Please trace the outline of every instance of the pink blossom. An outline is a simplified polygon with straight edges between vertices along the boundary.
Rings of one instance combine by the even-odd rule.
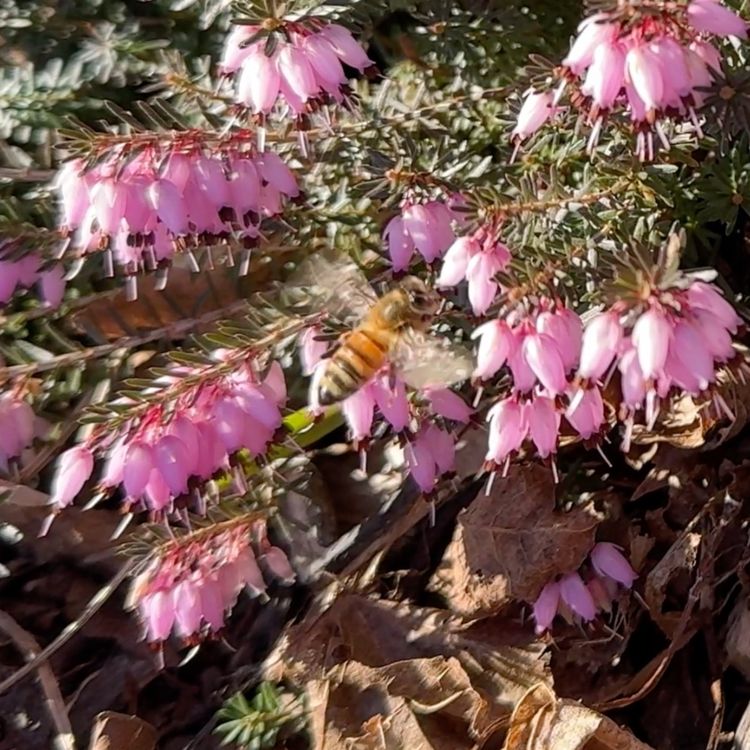
[[[617,545],[605,542],[600,542],[595,545],[590,554],[591,563],[598,575],[609,578],[626,587],[630,588],[637,575]]]
[[[493,405],[488,412],[487,417],[489,425],[488,451],[485,460],[501,466],[512,453],[519,450],[528,432],[528,426],[525,411],[515,398],[509,397]]]
[[[374,65],[373,61],[369,59],[361,46],[354,38],[349,30],[338,24],[329,24],[322,29],[318,34],[330,43],[334,51],[342,62],[360,71],[361,72]]]
[[[408,441],[405,452],[410,473],[423,493],[429,493],[434,489],[437,479],[441,475],[453,470],[455,454],[455,447],[453,439],[450,434],[434,425],[435,424],[423,424],[413,440]]]
[[[406,206],[402,211],[403,230],[410,238],[413,245],[429,264],[442,255],[455,239],[451,224],[450,211],[441,203],[432,201],[427,203],[414,203]]]
[[[321,330],[319,326],[310,326],[302,331],[299,338],[299,344],[300,358],[304,375],[311,375],[316,366],[323,358],[328,348],[327,343],[316,338],[321,334]]]
[[[342,403],[342,412],[349,427],[352,440],[356,443],[361,442],[370,435],[374,416],[375,400],[372,387],[368,384],[347,398]]]
[[[664,83],[657,56],[647,44],[637,43],[628,51],[625,59],[626,73],[627,78],[644,104],[647,112],[654,112],[661,107],[664,94]]]
[[[563,393],[567,386],[567,381],[562,357],[554,339],[543,333],[532,332],[524,338],[522,351],[523,356],[529,367],[541,384],[545,388],[553,395]]]
[[[232,27],[226,39],[224,49],[219,68],[223,74],[227,75],[233,73],[241,67],[245,60],[252,52],[255,48],[249,44],[243,46],[244,43],[249,41],[254,35],[258,33],[260,27],[248,24],[240,24]]]
[[[477,363],[472,377],[486,380],[492,377],[501,368],[516,345],[514,337],[510,329],[506,323],[498,319],[494,319],[477,327],[472,333],[472,339],[480,338],[477,355]]]
[[[554,341],[559,352],[566,372],[571,371],[578,363],[580,357],[582,342],[582,324],[578,315],[566,308],[561,307],[552,311],[543,311],[536,317],[535,326],[537,331],[548,336]]]
[[[55,476],[53,482],[50,503],[60,509],[66,507],[73,501],[93,472],[94,462],[94,457],[91,450],[83,446],[75,446],[62,453],[58,459]]]
[[[687,290],[687,301],[691,307],[707,311],[713,315],[730,333],[735,334],[742,321],[730,303],[724,298],[715,285],[700,281],[694,281]]]
[[[63,300],[66,285],[64,269],[58,264],[56,264],[39,275],[39,291],[41,299],[46,306],[53,308],[59,307]]]
[[[583,334],[579,370],[579,374],[582,378],[596,380],[600,379],[608,369],[616,355],[623,333],[619,317],[613,310],[597,315],[588,322]]]
[[[402,216],[396,216],[389,222],[384,231],[384,238],[388,243],[388,249],[394,271],[400,271],[404,270],[408,267],[415,248],[414,243],[410,235],[406,230]]]
[[[436,283],[437,287],[450,287],[455,286],[466,277],[466,272],[470,258],[481,250],[479,245],[473,237],[458,237],[448,249],[444,256],[441,271]]]
[[[547,92],[538,93],[532,90],[527,95],[520,110],[515,127],[512,132],[512,138],[521,142],[532,135],[550,119],[553,113],[552,95]]]
[[[529,435],[535,446],[540,457],[545,458],[556,452],[561,416],[557,410],[552,399],[541,396],[536,396],[525,404],[525,420],[528,425]]]
[[[138,607],[149,642],[165,641],[172,631],[185,641],[194,642],[221,629],[226,615],[234,606],[240,592],[245,588],[252,597],[265,592],[266,585],[257,560],[261,560],[269,575],[288,585],[294,578],[294,573],[284,552],[266,541],[264,521],[240,518],[229,524],[223,524],[208,532],[204,531],[176,537],[153,552],[149,565],[134,579],[130,595],[130,605]],[[256,552],[250,545],[251,535],[261,538]]]
[[[625,68],[625,52],[621,44],[615,41],[599,43],[594,52],[593,59],[581,88],[582,92],[591,97],[595,105],[603,110],[608,110],[612,107],[624,84]]]
[[[585,621],[589,621],[595,618],[596,614],[596,606],[589,590],[578,573],[571,573],[562,577],[559,583],[561,599],[573,612]]]
[[[377,377],[372,383],[372,392],[379,411],[395,431],[400,432],[408,426],[411,417],[410,408],[403,379],[397,378],[391,386],[388,375]]]
[[[663,370],[673,332],[672,324],[662,310],[652,307],[640,316],[633,327],[632,336],[632,342],[637,352],[639,364],[645,378],[649,379],[657,377]]]
[[[533,612],[536,633],[540,634],[549,629],[551,626],[557,611],[560,598],[560,586],[558,582],[550,582],[545,585],[534,603]]]
[[[604,406],[599,388],[595,386],[584,390],[581,396],[573,399],[569,408],[565,414],[566,419],[585,441],[599,432],[604,422]]]
[[[598,13],[583,20],[578,28],[578,34],[568,54],[562,63],[576,75],[581,75],[592,63],[597,49],[612,42],[616,35],[618,30],[615,24],[608,22],[608,15],[604,13]]]
[[[473,411],[459,395],[449,389],[443,388],[429,388],[425,390],[424,394],[428,399],[433,412],[447,419],[463,423],[468,422],[472,415]]]
[[[710,33],[720,36],[735,36],[743,38],[747,36],[747,23],[733,11],[725,7],[717,0],[692,0],[687,8],[687,15],[690,23],[696,31]]]

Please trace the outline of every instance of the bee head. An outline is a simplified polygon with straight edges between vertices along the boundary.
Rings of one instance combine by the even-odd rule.
[[[432,317],[438,309],[440,302],[438,295],[431,289],[419,278],[410,275],[403,280],[401,287],[406,294],[411,311],[414,315],[426,320]]]

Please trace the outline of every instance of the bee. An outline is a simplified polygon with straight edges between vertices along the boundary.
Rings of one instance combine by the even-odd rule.
[[[306,263],[307,288],[318,298],[320,306],[335,316],[348,316],[356,321],[339,339],[331,354],[317,369],[311,383],[311,403],[323,406],[335,404],[351,396],[387,365],[409,385],[415,388],[451,385],[469,377],[473,366],[469,353],[443,339],[429,334],[428,330],[440,305],[440,297],[419,278],[410,275],[381,297],[377,296],[364,275],[354,263],[342,261],[332,262],[317,256]]]

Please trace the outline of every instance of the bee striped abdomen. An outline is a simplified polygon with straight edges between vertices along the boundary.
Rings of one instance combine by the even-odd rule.
[[[322,405],[329,405],[345,399],[356,391],[374,375],[385,363],[389,347],[388,336],[359,328],[350,332],[342,341],[338,349],[334,352],[329,361],[319,383],[318,402]]]

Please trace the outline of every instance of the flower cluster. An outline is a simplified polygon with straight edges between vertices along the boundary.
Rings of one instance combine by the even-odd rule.
[[[61,264],[55,264],[43,269],[43,260],[35,253],[28,253],[19,257],[15,257],[16,243],[12,240],[4,242],[0,240],[0,306],[8,303],[15,293],[22,289],[29,289],[36,285],[42,301],[47,307],[54,308],[59,306],[63,299],[65,288],[65,275]]]
[[[240,139],[208,147],[196,136],[184,132],[179,143],[150,143],[133,155],[116,146],[92,167],[78,158],[67,162],[59,171],[56,182],[62,208],[61,225],[66,232],[74,232],[73,245],[82,254],[110,248],[117,263],[132,274],[142,268],[152,269],[171,260],[175,252],[193,247],[222,243],[232,236],[248,248],[256,245],[261,219],[281,213],[284,199],[300,196],[295,176],[279,156],[273,152],[256,153]]]
[[[348,84],[344,64],[361,72],[373,67],[373,63],[349,31],[338,24],[329,24],[313,19],[303,23],[281,21],[270,37],[263,35],[263,27],[251,24],[234,26],[227,38],[220,68],[225,75],[239,72],[236,88],[236,100],[256,114],[268,115],[280,101],[295,115],[300,116],[331,100],[342,103],[347,90]]]
[[[664,120],[691,121],[700,134],[700,125],[694,110],[702,105],[704,95],[701,90],[712,83],[713,75],[721,71],[720,52],[704,36],[709,35],[747,37],[748,23],[715,0],[692,0],[687,3],[664,3],[658,13],[645,10],[634,17],[622,10],[596,13],[582,22],[575,40],[559,72],[562,81],[554,98],[548,93],[530,91],[524,103],[513,135],[518,142],[531,135],[554,114],[556,105],[566,87],[572,88],[571,104],[584,112],[592,128],[588,149],[593,149],[598,141],[606,117],[613,112],[627,113],[637,135],[636,151],[641,159],[654,159],[654,133],[668,150],[669,141],[663,125]]]
[[[166,640],[172,631],[186,642],[197,642],[209,634],[214,635],[221,630],[227,615],[234,607],[240,593],[244,590],[252,597],[265,596],[266,580],[275,580],[287,585],[294,581],[295,576],[285,553],[268,541],[265,521],[240,517],[175,538],[156,551],[145,569],[134,579],[130,595],[130,605],[138,608],[149,641],[158,643]]]
[[[383,236],[387,243],[394,271],[402,271],[408,268],[415,250],[419,252],[426,262],[431,264],[445,253],[455,240],[455,235],[452,224],[455,218],[451,209],[441,201],[433,200],[425,202],[417,202],[407,197],[403,202],[400,213],[393,217],[386,226]]]
[[[585,581],[579,572],[570,573],[546,584],[533,605],[533,614],[536,624],[536,632],[540,634],[550,628],[556,615],[561,614],[569,623],[579,619],[585,622],[593,620],[599,611],[610,612],[613,601],[617,595],[619,585],[630,589],[637,575],[617,545],[605,542],[595,544],[589,556],[589,570]]]
[[[437,287],[454,287],[466,278],[468,285],[468,297],[475,315],[483,315],[493,303],[500,288],[495,278],[496,274],[507,267],[511,258],[510,251],[500,239],[500,226],[487,225],[481,227],[470,236],[460,237],[450,246],[445,254],[441,271],[437,281]]]
[[[582,388],[606,378],[615,366],[619,373],[622,398],[620,415],[627,425],[623,449],[628,450],[630,433],[636,413],[643,410],[647,425],[652,426],[658,414],[660,400],[665,398],[674,390],[696,396],[706,391],[715,383],[718,367],[731,361],[737,355],[732,340],[742,322],[734,309],[714,285],[700,280],[688,279],[682,287],[652,288],[649,296],[632,308],[624,299],[593,317],[588,323],[584,333],[578,376]]]
[[[490,407],[487,418],[490,423],[487,462],[492,471],[507,464],[511,455],[520,450],[527,438],[533,443],[539,456],[545,458],[556,452],[563,417],[582,438],[589,439],[597,433],[604,421],[604,406],[599,390],[592,386],[575,404],[570,398],[575,394],[574,377],[581,353],[582,325],[579,316],[560,302],[541,299],[532,311],[516,310],[504,320],[494,319],[476,329],[472,337],[479,339],[475,379],[482,381],[493,377],[506,365],[513,381],[510,394]]]
[[[11,461],[20,457],[23,451],[31,444],[34,437],[35,417],[34,413],[28,402],[13,391],[8,391],[0,394],[0,471],[7,472]]]
[[[158,392],[164,396],[133,419],[128,419],[115,431],[94,433],[97,454],[106,453],[107,458],[100,484],[105,491],[112,491],[120,485],[127,505],[147,508],[152,514],[170,510],[175,500],[211,478],[217,471],[231,469],[230,459],[237,451],[246,450],[253,456],[262,455],[282,422],[280,409],[287,399],[283,373],[278,363],[273,363],[262,381],[250,363],[245,363],[230,374],[187,389],[179,387],[186,376],[200,376],[202,367],[174,367],[174,375],[160,377],[154,383],[164,387]],[[85,444],[71,449],[61,455],[53,491],[53,504],[59,509],[71,503],[93,471],[94,446]],[[176,397],[170,396],[170,386],[180,390]],[[119,403],[138,405],[123,398]],[[239,472],[235,478],[242,484]]]

